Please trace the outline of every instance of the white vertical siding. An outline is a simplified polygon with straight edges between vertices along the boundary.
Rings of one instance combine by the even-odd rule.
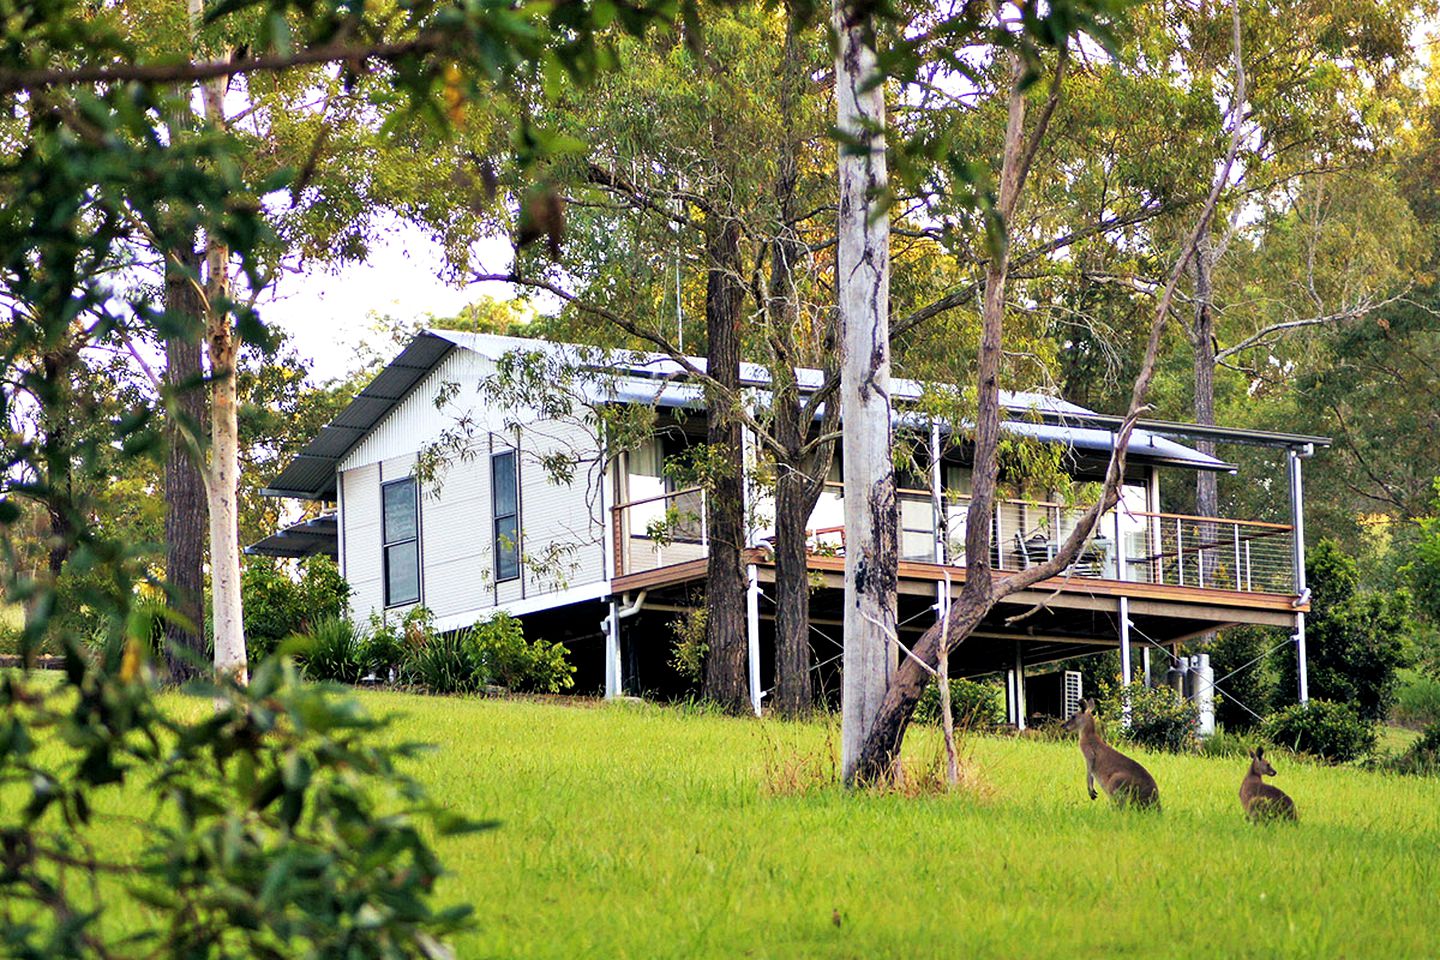
[[[380,519],[380,472],[378,463],[345,471],[341,475],[345,493],[341,514],[345,552],[345,575],[352,588],[351,603],[352,617],[363,622],[372,612],[383,610],[383,570]]]
[[[422,492],[422,555],[425,601],[438,618],[446,618],[491,605],[493,601],[488,454],[450,466],[437,490],[433,487]]]
[[[527,597],[604,579],[602,546],[605,532],[600,486],[605,481],[593,464],[581,463],[571,483],[553,484],[541,461],[545,455],[582,448],[588,443],[585,429],[572,424],[551,424],[522,438],[520,450],[522,549],[529,560],[523,573]],[[574,550],[557,551],[549,549],[553,545],[574,545]],[[548,561],[535,568],[540,560]]]
[[[562,449],[598,452],[588,431],[577,424],[538,422],[522,432],[519,457],[522,551],[531,560],[546,557],[559,560],[540,572],[527,562],[521,578],[497,585],[494,580],[493,529],[490,477],[491,432],[501,431],[512,411],[480,410],[476,386],[494,370],[494,363],[467,350],[455,349],[348,453],[340,465],[344,494],[342,522],[354,615],[361,618],[383,609],[380,478],[389,481],[411,474],[419,450],[455,425],[457,413],[464,411],[473,419],[471,456],[448,464],[436,483],[423,485],[420,494],[421,601],[443,622],[482,616],[494,604],[536,599],[551,593],[604,580],[603,547],[605,531],[596,483],[587,464],[581,464],[572,483],[552,484],[538,458]],[[435,407],[435,399],[445,383],[460,385],[453,404],[442,410]]]

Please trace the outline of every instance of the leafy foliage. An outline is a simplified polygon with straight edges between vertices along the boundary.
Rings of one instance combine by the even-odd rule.
[[[1313,699],[1304,705],[1296,704],[1268,716],[1262,726],[1262,735],[1276,746],[1315,756],[1330,762],[1348,762],[1359,758],[1374,749],[1377,739],[1374,724],[1366,720],[1352,704]]]
[[[322,621],[339,619],[344,616],[351,590],[350,585],[340,574],[335,561],[323,554],[302,561],[299,579],[291,576],[281,564],[261,558],[252,558],[242,573],[242,595],[245,613],[247,651],[252,664],[257,663],[275,652],[283,641],[294,634],[305,634]]]
[[[359,682],[368,671],[367,657],[368,637],[344,617],[329,617],[316,622],[305,636],[298,638],[301,642],[297,651],[306,679],[335,681],[352,684]]]
[[[1102,682],[1098,699],[1098,713],[1107,723],[1107,729],[1117,737],[1155,749],[1173,752],[1192,752],[1197,746],[1196,724],[1198,716],[1194,703],[1167,686],[1147,687],[1141,682],[1133,682],[1127,687],[1111,682]],[[1123,722],[1127,699],[1130,707],[1130,722],[1127,728]]]
[[[1307,620],[1309,694],[1314,698],[1351,704],[1367,721],[1383,719],[1394,696],[1397,669],[1408,662],[1409,592],[1361,589],[1358,564],[1332,540],[1326,539],[1316,544],[1307,557],[1307,579],[1312,591],[1312,610]],[[1295,657],[1281,657],[1279,661],[1281,702],[1293,702],[1297,689]]]
[[[0,681],[0,786],[14,800],[0,809],[0,903],[5,951],[12,956],[119,956],[139,943],[164,956],[433,957],[443,950],[442,939],[468,924],[469,907],[435,908],[432,889],[442,870],[428,839],[486,827],[431,804],[423,788],[396,768],[415,748],[387,744],[384,722],[368,717],[354,702],[303,682],[293,663],[274,657],[255,671],[250,687],[200,686],[191,691],[213,699],[219,709],[186,710],[158,701],[145,677],[143,643],[133,638],[124,650],[93,663],[72,645],[66,651],[66,680],[58,685],[33,674],[8,673]],[[122,941],[106,919],[129,895],[152,909],[127,915],[128,932],[144,939]],[[108,800],[137,780],[146,784],[154,807],[138,812]],[[135,831],[135,842],[97,853],[96,836],[111,830]]]
[[[982,730],[993,728],[1005,721],[1004,691],[994,683],[955,678],[950,678],[951,712],[957,729]],[[928,685],[917,704],[913,717],[917,723],[941,723],[939,680]]]
[[[517,691],[556,693],[573,686],[574,667],[569,663],[566,649],[562,643],[539,640],[526,642],[520,621],[505,613],[499,613],[464,632],[464,639],[471,649],[477,672],[483,681]]]
[[[575,669],[562,642],[526,641],[520,621],[501,612],[466,629],[442,632],[435,630],[428,611],[406,619],[401,647],[400,673],[403,679],[438,694],[473,693],[487,686],[500,686],[513,691],[553,693],[572,687]],[[383,640],[387,647],[395,641]]]
[[[1263,717],[1268,711],[1277,691],[1278,678],[1273,656],[1266,654],[1279,644],[1279,656],[1293,656],[1293,645],[1283,644],[1286,633],[1241,625],[1219,632],[1212,644],[1207,648],[1215,678],[1226,678],[1216,687],[1216,720],[1232,731],[1247,731],[1259,722],[1255,714]]]

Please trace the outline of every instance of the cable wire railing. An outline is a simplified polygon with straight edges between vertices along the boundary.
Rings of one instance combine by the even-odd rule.
[[[1277,523],[1131,510],[1122,506],[1105,513],[1063,575],[1250,593],[1293,594],[1293,528]],[[642,572],[707,556],[707,498],[703,488],[693,487],[615,505],[611,510],[616,576]],[[991,512],[991,567],[1004,571],[1022,571],[1054,558],[1086,512],[1086,506],[1039,500],[999,499]],[[951,494],[937,504],[929,491],[901,489],[897,497],[901,559],[965,567],[965,545],[969,498]],[[818,508],[806,533],[808,551],[815,556],[844,556],[844,533],[832,505]]]

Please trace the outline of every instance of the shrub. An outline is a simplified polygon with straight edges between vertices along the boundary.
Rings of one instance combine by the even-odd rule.
[[[1138,681],[1126,688],[1118,683],[1101,682],[1098,714],[1108,722],[1107,730],[1113,731],[1116,737],[1154,749],[1176,752],[1189,752],[1195,750],[1198,744],[1196,733],[1197,709],[1193,703],[1167,686],[1148,688]],[[1123,725],[1124,702],[1127,695],[1130,703],[1130,723],[1128,728]]]
[[[1415,775],[1433,776],[1440,775],[1440,722],[1436,722],[1427,727],[1420,738],[1404,753],[1394,759],[1388,764],[1388,768],[1400,773]]]
[[[402,679],[410,653],[425,644],[436,635],[431,614],[427,608],[418,606],[410,609],[399,621],[393,621],[379,614],[371,615],[361,654],[365,675],[373,675],[386,683]]]
[[[520,621],[502,612],[487,620],[479,622],[469,629],[467,637],[481,682],[499,685],[515,691],[555,693],[573,686],[574,667],[568,662],[568,652],[562,643],[539,640],[526,643]]]
[[[368,672],[365,657],[366,638],[351,622],[343,618],[331,617],[317,622],[307,636],[301,637],[299,658],[307,679],[336,681],[351,684],[356,683]]]
[[[705,639],[706,635],[708,612],[704,606],[698,606],[670,620],[670,626],[675,638],[675,643],[669,663],[680,676],[692,683],[698,683],[703,675],[704,661],[709,649]]]
[[[1353,705],[1361,717],[1372,721],[1384,719],[1395,691],[1397,669],[1406,664],[1413,623],[1410,617],[1411,598],[1407,590],[1362,590],[1358,564],[1332,540],[1321,540],[1307,558],[1307,582],[1312,588],[1312,611],[1307,617],[1307,644],[1309,693],[1314,697]],[[1296,659],[1292,651],[1277,660],[1280,676],[1279,692],[1285,703],[1292,703],[1297,690]]]
[[[1352,705],[1312,699],[1308,704],[1290,706],[1266,718],[1261,730],[1265,739],[1277,746],[1314,756],[1333,763],[1353,761],[1373,750],[1377,739],[1374,725],[1363,718]]]
[[[1400,679],[1390,717],[1394,722],[1414,726],[1440,723],[1440,680],[1415,670],[1400,671]]]
[[[1242,626],[1220,631],[1208,648],[1215,679],[1223,678],[1223,690],[1217,689],[1215,700],[1216,719],[1228,729],[1237,732],[1251,729],[1260,721],[1252,712],[1264,714],[1274,701],[1278,678],[1274,656],[1265,654],[1284,640],[1285,631],[1253,626]],[[1293,647],[1280,646],[1279,654],[1293,653]]]
[[[469,907],[438,908],[433,886],[442,872],[432,839],[481,827],[440,808],[399,767],[408,750],[388,744],[383,722],[369,718],[354,701],[301,681],[293,664],[277,656],[260,665],[248,686],[195,686],[208,702],[202,711],[174,710],[157,701],[145,665],[146,628],[132,631],[130,642],[94,658],[70,641],[65,651],[67,668],[58,681],[12,670],[0,679],[0,713],[7,748],[0,752],[0,831],[7,852],[0,888],[7,923],[0,932],[5,956],[102,957],[436,957],[447,949],[437,941],[465,925]],[[117,810],[145,790],[149,819],[132,844],[106,841],[116,820],[97,811]]]
[[[248,658],[252,665],[273,654],[284,640],[292,635],[308,633],[311,627],[320,620],[345,616],[351,588],[340,574],[336,562],[327,556],[320,555],[306,559],[300,565],[297,576],[292,576],[281,564],[265,559],[250,558],[242,573],[242,597],[245,613],[245,627]]]
[[[474,692],[482,686],[482,679],[469,637],[469,630],[431,634],[421,643],[407,649],[403,670],[405,679],[424,687],[431,692],[445,694]]]
[[[949,682],[953,720],[958,729],[991,729],[1005,722],[1004,691],[994,683],[972,681],[961,678],[951,678]],[[932,680],[923,691],[912,718],[919,723],[941,723],[939,680]]]

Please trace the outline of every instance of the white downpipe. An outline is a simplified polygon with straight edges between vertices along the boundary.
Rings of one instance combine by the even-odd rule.
[[[622,675],[620,633],[620,621],[634,616],[640,612],[645,602],[648,591],[642,589],[632,602],[621,608],[612,598],[608,616],[601,621],[606,634],[606,654],[605,699],[614,699],[622,694]]]

